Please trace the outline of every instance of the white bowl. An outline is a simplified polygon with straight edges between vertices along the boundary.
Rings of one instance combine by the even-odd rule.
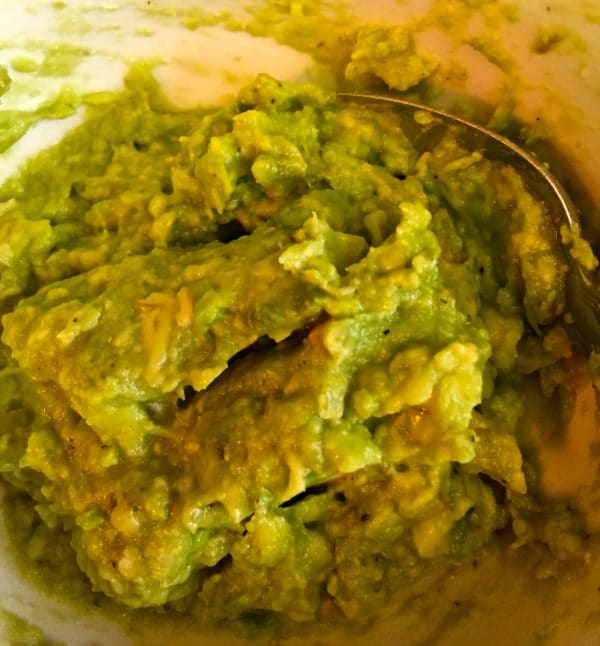
[[[345,4],[365,22],[400,23],[417,20],[430,11],[438,12],[436,21],[418,26],[418,46],[441,59],[442,77],[446,76],[443,94],[436,100],[456,108],[476,105],[478,100],[490,106],[514,104],[514,114],[537,128],[571,172],[563,170],[569,186],[583,197],[584,217],[600,222],[595,204],[600,206],[600,76],[597,65],[600,54],[600,11],[594,1],[522,0],[511,5],[481,1],[465,21],[465,8],[478,2],[371,1],[353,0]],[[239,88],[261,71],[292,81],[310,76],[311,56],[269,39],[225,29],[223,15],[243,16],[243,3],[222,1],[202,2],[152,2],[155,13],[147,13],[142,2],[93,3],[73,0],[58,8],[49,0],[29,6],[19,0],[0,1],[0,40],[11,45],[0,50],[0,64],[6,64],[22,52],[35,57],[36,47],[53,42],[72,42],[91,51],[86,60],[74,70],[70,83],[89,91],[119,87],[129,60],[147,56],[160,59],[156,74],[170,98],[186,107],[201,103],[218,104],[233,96]],[[600,595],[597,584],[600,567],[595,556],[588,575],[577,574],[555,581],[537,582],[523,558],[503,546],[483,554],[476,567],[457,568],[421,583],[363,634],[334,633],[328,637],[316,633],[289,639],[289,644],[328,643],[416,644],[420,643],[517,645],[547,639],[548,644],[600,644]],[[85,614],[43,594],[23,579],[9,554],[5,533],[0,530],[0,606],[42,628],[50,637],[70,644],[119,644],[131,641],[126,629],[91,611]],[[56,141],[82,117],[77,115],[60,122],[40,122],[0,158],[0,182],[33,152]],[[5,96],[0,109],[32,108],[57,91],[60,81],[40,79],[32,84],[31,79]],[[214,25],[187,29],[173,8],[195,5],[216,16]],[[531,46],[540,28],[558,27],[564,39],[546,53],[536,53]],[[223,632],[204,636],[213,644],[244,643],[242,638]],[[164,643],[164,634],[146,631],[143,643]],[[167,638],[168,643],[183,643],[193,638],[183,630]]]

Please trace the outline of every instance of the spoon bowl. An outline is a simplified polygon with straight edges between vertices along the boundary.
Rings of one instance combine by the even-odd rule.
[[[566,225],[575,238],[579,237],[581,228],[578,210],[562,184],[546,165],[532,154],[506,137],[476,122],[453,113],[418,102],[385,94],[353,92],[339,92],[339,97],[360,102],[386,104],[417,112],[427,112],[449,125],[457,125],[469,132],[471,144],[484,150],[489,158],[508,163],[519,172],[532,192],[545,203],[557,227],[557,237],[563,244],[570,269],[567,290],[567,307],[573,319],[574,340],[588,351],[600,351],[600,284],[595,273],[585,266],[572,254],[568,244],[564,242],[559,230],[560,225]],[[540,335],[536,322],[530,322],[534,330]]]

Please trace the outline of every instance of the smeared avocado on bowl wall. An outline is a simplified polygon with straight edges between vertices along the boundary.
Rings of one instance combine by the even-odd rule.
[[[539,550],[541,577],[588,560],[590,535],[596,531],[594,460],[587,451],[597,432],[594,381],[597,361],[578,349],[566,301],[569,265],[552,216],[514,169],[467,148],[458,129],[430,138],[431,119],[339,100],[333,91],[311,83],[288,83],[262,73],[222,109],[178,110],[168,103],[146,65],[133,66],[121,93],[81,98],[87,106],[84,121],[56,145],[34,157],[0,189],[2,347],[0,355],[0,469],[13,490],[9,529],[40,571],[60,572],[65,594],[86,594],[91,603],[125,609],[132,622],[154,609],[205,626],[228,623],[270,636],[295,632],[301,624],[369,624],[395,595],[442,568],[471,562],[487,544],[502,541]],[[344,71],[346,83],[390,83],[403,91],[422,84],[437,66],[418,53],[407,29],[368,27],[360,30]],[[587,242],[577,238],[575,254],[596,263]],[[586,462],[587,469],[564,475],[566,465]],[[392,76],[387,75],[386,55],[398,63]]]

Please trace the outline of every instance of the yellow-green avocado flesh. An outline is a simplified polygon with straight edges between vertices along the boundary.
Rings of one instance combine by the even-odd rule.
[[[149,78],[133,74],[125,91],[109,103],[90,106],[84,123],[53,148],[41,154],[3,188],[0,221],[0,310],[3,314],[0,365],[0,468],[6,480],[32,497],[45,526],[68,534],[79,565],[96,589],[131,607],[169,606],[209,621],[266,613],[300,622],[340,614],[359,621],[377,611],[390,595],[435,564],[464,559],[516,521],[523,542],[541,537],[553,546],[585,531],[581,512],[560,507],[562,535],[549,536],[542,519],[555,508],[539,502],[538,480],[522,437],[525,393],[567,419],[576,401],[569,375],[583,373],[563,327],[568,266],[548,214],[513,169],[463,148],[458,132],[449,131],[426,150],[415,148],[407,118],[393,111],[339,102],[334,95],[310,85],[285,84],[262,74],[227,109],[178,113],[156,100]]]

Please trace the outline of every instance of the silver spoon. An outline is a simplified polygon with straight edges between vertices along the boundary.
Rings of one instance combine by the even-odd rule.
[[[338,96],[348,99],[361,101],[393,104],[414,111],[423,111],[428,112],[448,123],[460,125],[467,129],[486,151],[489,157],[508,162],[519,170],[533,192],[545,202],[550,212],[558,215],[561,221],[573,231],[580,230],[580,221],[577,209],[561,183],[547,167],[534,156],[507,138],[475,122],[452,113],[417,102],[384,94],[352,92],[339,92]],[[579,339],[588,351],[600,351],[600,285],[594,273],[579,263],[566,247],[565,253],[571,269],[567,289],[567,302]]]

